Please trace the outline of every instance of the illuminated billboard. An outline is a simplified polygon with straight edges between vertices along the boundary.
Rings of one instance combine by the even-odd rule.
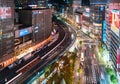
[[[15,38],[16,38],[28,35],[28,34],[32,33],[32,27],[27,27],[29,28],[25,28],[20,30],[16,30],[15,33]]]
[[[117,54],[116,58],[117,56],[116,60],[117,66],[117,68],[120,72],[120,49],[117,49]]]
[[[107,37],[106,32],[107,26],[107,22],[105,21],[103,21],[102,26],[102,41],[106,42],[107,38],[106,40]]]
[[[29,31],[27,27],[26,29],[24,29],[20,30],[19,34],[20,38],[21,36],[25,36],[25,35],[29,34]]]
[[[13,17],[12,16],[11,7],[0,7],[0,19],[5,19]]]
[[[120,23],[120,11],[118,10],[112,10],[112,18],[111,25],[111,29],[118,37],[119,35]]]

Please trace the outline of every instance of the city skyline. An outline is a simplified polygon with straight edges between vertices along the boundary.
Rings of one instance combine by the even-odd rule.
[[[18,0],[1,0],[0,3],[0,76],[0,84],[17,84],[18,82],[21,84],[54,84],[64,83],[69,84],[120,84],[120,79],[119,75],[120,71],[120,0],[61,0]]]

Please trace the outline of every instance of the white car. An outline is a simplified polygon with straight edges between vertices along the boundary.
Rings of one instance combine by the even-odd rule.
[[[84,54],[85,53],[81,52],[81,59],[80,57],[81,61],[84,61]]]

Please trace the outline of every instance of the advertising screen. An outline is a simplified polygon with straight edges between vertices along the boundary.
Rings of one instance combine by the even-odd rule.
[[[116,58],[117,66],[117,67],[120,71],[120,49],[117,49],[117,57],[116,55],[117,59]]]
[[[29,34],[29,32],[28,28],[24,29],[23,29],[19,31],[19,36],[22,37],[20,36],[24,36],[28,34]]]
[[[16,30],[15,33],[15,38],[21,37],[29,34],[32,33],[32,27],[27,27],[29,28],[25,28],[20,30]]]
[[[112,10],[112,18],[111,25],[111,29],[115,34],[119,36],[120,23],[120,11],[118,10]]]
[[[5,19],[13,17],[12,16],[11,7],[0,7],[0,19]]]
[[[106,34],[107,22],[105,21],[103,21],[102,30],[102,39],[105,43],[106,39],[106,36],[107,38]]]

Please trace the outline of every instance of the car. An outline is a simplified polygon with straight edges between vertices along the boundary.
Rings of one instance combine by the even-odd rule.
[[[81,54],[80,60],[83,61],[84,61],[84,53],[82,51]]]

